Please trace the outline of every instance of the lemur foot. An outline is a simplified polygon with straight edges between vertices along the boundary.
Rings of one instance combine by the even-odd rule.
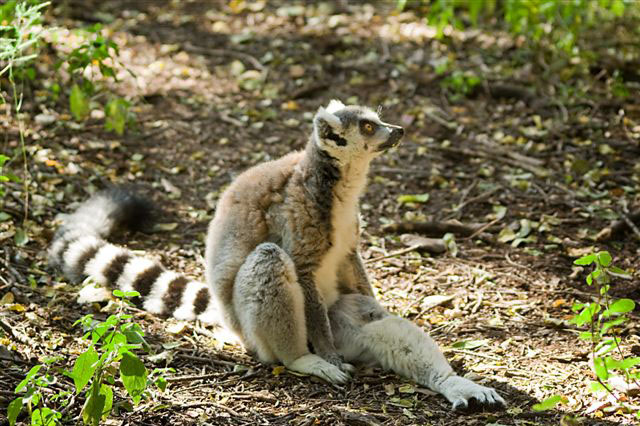
[[[288,365],[287,368],[300,373],[312,375],[319,377],[331,383],[342,384],[348,382],[351,378],[350,374],[339,367],[314,354],[307,354],[297,359]],[[349,364],[341,364],[344,365],[348,365],[352,368],[354,367]]]
[[[441,392],[452,404],[453,410],[463,410],[468,408],[470,402],[474,401],[481,405],[496,406],[506,406],[506,402],[494,389],[477,384],[472,381],[459,376],[451,376],[440,385]]]

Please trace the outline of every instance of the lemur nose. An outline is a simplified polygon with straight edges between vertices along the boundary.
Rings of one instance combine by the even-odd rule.
[[[397,133],[401,138],[404,134],[404,129],[401,127],[396,127],[398,128],[393,128],[395,129],[391,132],[393,133]]]

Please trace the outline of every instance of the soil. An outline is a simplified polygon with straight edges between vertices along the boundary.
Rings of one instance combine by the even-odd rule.
[[[255,362],[238,344],[226,342],[216,329],[198,324],[162,320],[132,308],[131,312],[144,329],[156,361],[142,355],[148,368],[172,367],[166,392],[153,391],[137,406],[127,409],[125,390],[116,384],[116,411],[104,424],[141,425],[249,424],[464,425],[594,425],[633,424],[633,415],[612,408],[611,400],[588,391],[588,383],[596,378],[589,365],[590,347],[569,322],[574,302],[589,302],[596,294],[584,281],[589,269],[572,264],[581,254],[608,249],[616,265],[630,273],[631,279],[615,281],[613,296],[640,300],[640,235],[628,226],[608,239],[597,238],[600,231],[640,210],[640,114],[637,47],[602,48],[596,61],[571,63],[537,53],[526,40],[498,31],[453,31],[450,37],[438,41],[430,27],[412,13],[393,13],[393,4],[352,1],[325,3],[186,1],[71,1],[57,7],[46,18],[60,27],[74,28],[100,21],[119,46],[118,82],[103,80],[106,93],[117,93],[131,101],[135,124],[122,136],[105,130],[98,110],[82,124],[71,119],[66,98],[52,99],[42,92],[53,65],[46,51],[38,69],[43,78],[23,104],[30,164],[28,219],[22,223],[25,208],[23,184],[9,184],[1,209],[12,217],[1,224],[0,299],[12,295],[0,309],[2,322],[13,330],[0,339],[0,420],[26,370],[51,355],[63,355],[59,367],[68,369],[87,345],[74,322],[87,312],[106,318],[107,304],[79,305],[75,301],[78,288],[47,268],[45,250],[55,228],[55,216],[109,183],[131,183],[150,196],[162,211],[154,233],[121,236],[119,241],[161,259],[166,265],[202,278],[204,237],[219,194],[237,174],[251,166],[305,146],[314,110],[334,99],[381,108],[384,120],[406,127],[405,142],[373,163],[369,186],[362,200],[362,254],[381,303],[394,313],[413,321],[434,336],[458,373],[496,388],[509,404],[504,410],[453,412],[446,399],[391,373],[362,367],[347,386],[337,386]],[[455,235],[442,255],[407,248],[387,224],[448,221],[486,225],[478,235]],[[619,330],[626,354],[640,355],[638,308]],[[16,117],[7,117],[2,153],[18,146]],[[545,412],[534,412],[532,405],[555,393],[567,397],[566,404]],[[624,26],[611,31],[602,26],[588,40],[624,40]],[[79,423],[83,398],[79,395],[65,412],[65,423]],[[14,245],[15,227],[25,227],[30,242]],[[402,195],[429,194],[423,202],[404,202]],[[626,83],[631,96],[615,96],[613,88]],[[71,381],[62,377],[53,387],[71,390]],[[51,124],[36,121],[38,113],[56,116]],[[640,400],[631,394],[626,401],[637,410]],[[481,76],[478,86],[459,76]],[[627,74],[614,74],[612,62]],[[450,296],[433,304],[435,295]]]

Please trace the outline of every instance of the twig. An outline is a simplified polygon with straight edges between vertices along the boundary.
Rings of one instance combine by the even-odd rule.
[[[502,358],[495,356],[482,353],[480,353],[468,350],[462,349],[449,348],[444,351],[445,352],[449,352],[460,353],[478,357],[483,358],[494,360],[498,361],[502,359]]]
[[[428,109],[427,108],[424,112],[424,113],[427,117],[436,122],[449,129],[454,130],[457,128],[457,124],[454,122],[450,122],[439,116],[432,111]]]
[[[189,382],[197,380],[201,380],[217,378],[220,376],[220,373],[208,373],[210,374],[194,375],[187,375],[183,376],[173,377],[166,378],[167,382],[171,382],[173,383],[189,381]]]
[[[522,161],[523,158],[529,158],[522,156],[519,159],[509,158],[515,156],[515,152],[507,157],[502,156],[489,153],[479,150],[473,150],[466,148],[459,148],[436,146],[433,148],[441,151],[473,157],[480,157],[494,160],[515,167],[517,167],[530,172],[534,174],[538,177],[544,178],[549,176],[550,172],[545,169],[531,164],[530,162]]]
[[[420,246],[419,244],[417,245],[413,245],[404,249],[399,250],[379,257],[365,260],[365,264],[373,263],[382,260],[393,257],[399,256],[413,251],[418,249]]]
[[[479,201],[483,201],[488,198],[500,189],[501,188],[497,187],[492,189],[491,189],[484,192],[478,195],[460,203],[459,205],[454,208],[454,212],[458,212],[466,206]]]
[[[200,357],[181,353],[176,356],[180,358],[189,360],[196,361],[206,364],[211,364],[224,366],[235,367],[238,363],[221,360],[210,358]]]
[[[470,240],[474,238],[479,235],[487,229],[495,224],[501,220],[502,219],[497,218],[493,220],[482,226],[473,233],[467,237],[463,237],[466,239]]]
[[[628,217],[629,211],[627,205],[626,199],[623,199],[622,206],[622,210],[620,214],[627,225],[634,233],[637,239],[640,240],[640,231],[633,221]]]
[[[231,117],[227,114],[223,112],[220,112],[219,115],[221,120],[228,123],[232,124],[238,127],[243,127],[246,125],[241,121]]]
[[[201,402],[197,402],[179,405],[180,408],[193,408],[211,406],[223,410],[227,412],[235,417],[242,417],[241,415],[231,408],[221,404],[215,402],[209,401],[203,401]]]

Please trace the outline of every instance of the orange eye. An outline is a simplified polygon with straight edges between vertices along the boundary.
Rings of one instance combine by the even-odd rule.
[[[372,124],[368,123],[365,123],[364,125],[364,129],[366,133],[373,133],[374,129]]]

